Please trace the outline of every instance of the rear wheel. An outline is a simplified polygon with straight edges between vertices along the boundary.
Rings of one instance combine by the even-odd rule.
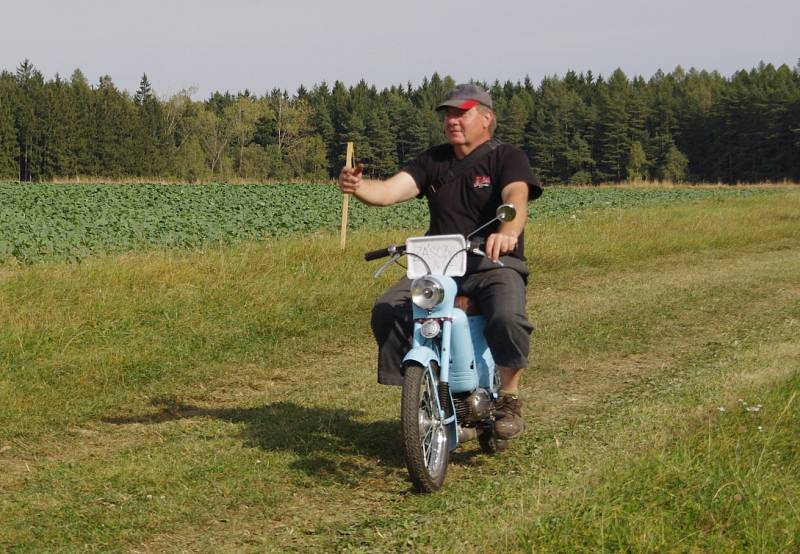
[[[449,460],[449,447],[447,430],[438,409],[437,394],[437,387],[430,371],[418,364],[413,363],[406,365],[401,404],[401,420],[406,464],[410,478],[416,490],[420,492],[432,492],[438,490],[444,481]],[[438,373],[438,366],[431,361],[433,373]]]

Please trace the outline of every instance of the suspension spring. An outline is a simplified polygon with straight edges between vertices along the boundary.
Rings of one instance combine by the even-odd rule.
[[[452,408],[450,400],[449,387],[449,383],[445,382],[438,382],[438,393],[440,405],[444,408],[445,415],[446,419],[452,415]]]

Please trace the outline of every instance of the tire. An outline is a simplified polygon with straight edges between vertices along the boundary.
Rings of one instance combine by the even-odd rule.
[[[428,493],[438,490],[444,482],[449,461],[449,443],[447,430],[439,415],[436,401],[437,389],[436,383],[431,377],[431,373],[417,363],[406,364],[401,404],[401,420],[405,460],[410,479],[416,491]],[[438,373],[438,366],[432,361],[432,369],[434,374]]]

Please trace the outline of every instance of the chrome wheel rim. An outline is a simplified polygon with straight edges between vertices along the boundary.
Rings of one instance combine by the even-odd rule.
[[[444,457],[447,446],[447,437],[446,430],[439,413],[436,397],[436,389],[429,371],[425,371],[421,389],[419,411],[419,435],[423,453],[423,457],[426,468],[431,475],[437,475],[443,467]]]

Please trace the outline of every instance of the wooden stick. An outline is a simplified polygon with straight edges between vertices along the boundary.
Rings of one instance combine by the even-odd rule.
[[[346,247],[346,241],[348,221],[349,211],[349,204],[350,194],[344,193],[342,203],[342,213],[340,235],[340,247],[343,251]],[[354,145],[352,141],[347,143],[346,158],[346,168],[353,168]]]

